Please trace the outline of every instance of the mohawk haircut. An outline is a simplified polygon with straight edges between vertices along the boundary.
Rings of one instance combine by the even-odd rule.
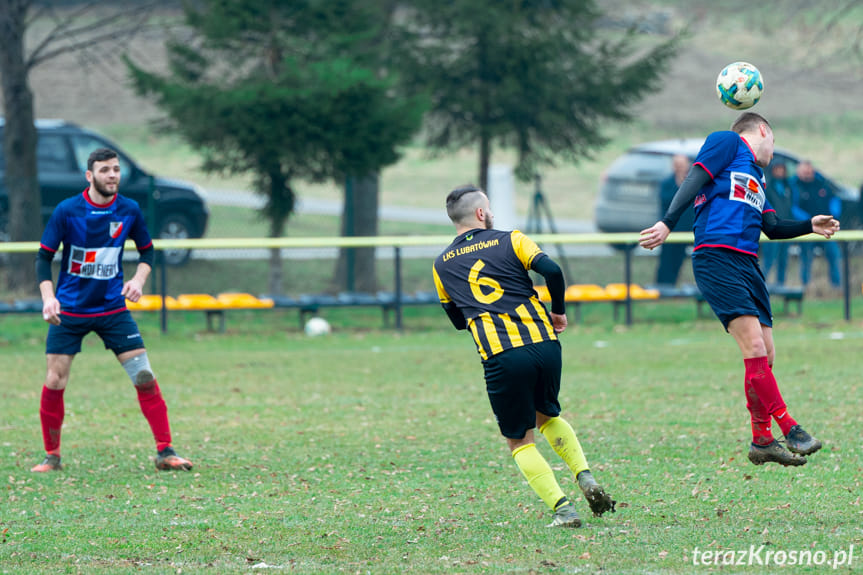
[[[446,204],[447,214],[453,223],[460,223],[468,220],[479,205],[481,200],[480,193],[484,190],[472,184],[468,184],[454,189],[448,195],[446,199]]]

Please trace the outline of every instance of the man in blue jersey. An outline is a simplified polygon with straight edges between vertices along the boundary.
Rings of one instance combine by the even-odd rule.
[[[593,477],[577,437],[568,422],[560,416],[558,397],[561,374],[561,350],[557,335],[565,330],[567,323],[564,300],[565,282],[561,268],[531,240],[519,231],[507,232],[492,229],[493,219],[488,197],[480,188],[469,185],[454,189],[446,199],[447,213],[456,227],[457,237],[433,264],[433,277],[441,303],[456,329],[470,329],[483,364],[488,396],[500,430],[516,463],[531,487],[554,513],[550,527],[581,527],[581,519],[557,482],[549,465],[534,444],[533,428],[537,427],[555,451],[569,466],[595,516],[614,510],[615,503]],[[550,315],[537,296],[527,270],[533,270],[544,277],[552,300]]]
[[[43,302],[43,318],[50,323],[46,346],[47,372],[41,396],[40,416],[46,455],[44,461],[31,469],[35,472],[61,470],[60,441],[65,410],[64,396],[72,361],[81,348],[81,341],[89,332],[97,332],[107,349],[112,350],[135,386],[141,409],[153,432],[157,451],[155,463],[159,470],[191,470],[191,462],[177,455],[172,446],[166,405],[148,359],[141,334],[124,301],[138,301],[152,266],[155,251],[138,204],[118,194],[121,170],[116,152],[103,148],[94,151],[88,158],[86,177],[90,185],[83,193],[61,202],[54,211],[44,231],[36,261],[37,278]],[[122,264],[123,247],[127,237],[135,242],[141,256],[134,277],[124,283]],[[63,247],[61,268],[55,293],[52,277],[51,263],[62,242]]]
[[[806,456],[819,450],[823,444],[803,429],[789,414],[772,371],[775,356],[769,295],[764,277],[757,260],[758,242],[762,231],[771,239],[793,238],[813,232],[828,238],[839,230],[839,222],[829,215],[815,215],[809,220],[780,220],[765,196],[763,168],[769,166],[774,150],[774,135],[770,124],[759,114],[747,112],[739,116],[729,131],[716,132],[709,135],[662,220],[641,232],[641,245],[651,250],[663,243],[685,209],[692,204],[695,208],[693,270],[696,282],[706,301],[737,343],[743,355],[745,370],[744,387],[750,414],[753,439],[748,454],[750,461],[757,465],[769,462],[795,466],[806,464]],[[787,449],[774,439],[771,430],[771,417],[776,420],[784,436]]]

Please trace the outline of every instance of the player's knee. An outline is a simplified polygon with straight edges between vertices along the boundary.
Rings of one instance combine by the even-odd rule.
[[[143,391],[150,389],[155,385],[155,376],[150,365],[146,352],[128,359],[121,364],[129,376],[133,384],[139,389]]]
[[[68,374],[63,374],[49,369],[46,375],[45,385],[48,389],[57,390],[64,389],[68,381]]]
[[[763,338],[759,336],[752,336],[741,340],[741,348],[748,357],[762,357],[767,355],[768,350]]]
[[[752,353],[755,357],[763,357],[768,355],[767,349],[763,342],[764,341],[753,341],[751,345],[751,349]]]

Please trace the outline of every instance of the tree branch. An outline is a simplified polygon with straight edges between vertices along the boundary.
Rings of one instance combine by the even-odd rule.
[[[43,12],[50,15],[55,23],[55,28],[50,31],[34,49],[28,59],[27,66],[32,68],[31,61],[37,58],[39,53],[55,40],[63,31],[71,25],[74,20],[80,17],[88,11],[94,6],[94,1],[85,5],[76,12],[73,12],[68,18],[62,18],[58,16],[56,10],[50,5],[44,7]]]
[[[31,53],[26,64],[27,68],[31,69],[41,63],[62,54],[82,50],[94,45],[110,40],[116,40],[123,36],[132,36],[142,30],[142,23],[148,19],[152,10],[158,3],[152,2],[135,8],[128,12],[118,12],[86,25],[71,29],[77,19],[98,3],[94,2],[86,5],[69,17],[61,21]],[[128,26],[100,34],[93,33],[102,28],[110,27],[116,22],[130,19],[134,14],[139,17]],[[58,41],[67,41],[64,45],[52,50],[48,50],[48,46]],[[75,39],[89,34],[93,34],[82,40]]]

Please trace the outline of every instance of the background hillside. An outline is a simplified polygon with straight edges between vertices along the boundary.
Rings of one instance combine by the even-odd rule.
[[[662,88],[635,108],[635,121],[629,125],[608,125],[610,144],[576,166],[561,166],[543,172],[545,192],[552,208],[562,218],[592,219],[594,198],[604,167],[627,146],[646,140],[704,135],[709,131],[727,127],[737,114],[719,104],[714,91],[714,78],[724,65],[737,59],[756,63],[765,78],[765,95],[756,109],[767,116],[775,126],[777,145],[813,159],[817,166],[849,186],[857,187],[863,179],[863,171],[859,168],[863,129],[863,79],[853,50],[863,17],[853,10],[842,16],[841,25],[830,26],[822,16],[834,2],[766,1],[755,7],[745,2],[640,2],[611,0],[599,3],[609,15],[602,24],[610,30],[636,24],[646,33],[644,38],[686,28],[688,36],[675,62],[667,72]],[[64,56],[35,68],[31,77],[38,117],[64,118],[107,133],[151,171],[200,183],[210,189],[247,190],[247,180],[218,178],[200,172],[197,155],[173,137],[159,133],[151,124],[160,114],[152,104],[135,96],[128,87],[124,65],[116,56],[105,50],[80,56]],[[382,192],[384,204],[439,208],[443,193],[457,183],[475,180],[476,153],[471,149],[443,158],[429,158],[419,146],[407,150],[403,160],[383,173]],[[152,30],[140,33],[131,43],[131,58],[152,69],[163,69],[165,32]],[[335,185],[306,185],[299,188],[300,197],[339,199],[340,191]],[[520,211],[526,212],[534,184],[518,184]],[[181,22],[180,13],[164,9],[159,17],[168,22]],[[494,162],[508,162],[506,151],[497,151]]]

